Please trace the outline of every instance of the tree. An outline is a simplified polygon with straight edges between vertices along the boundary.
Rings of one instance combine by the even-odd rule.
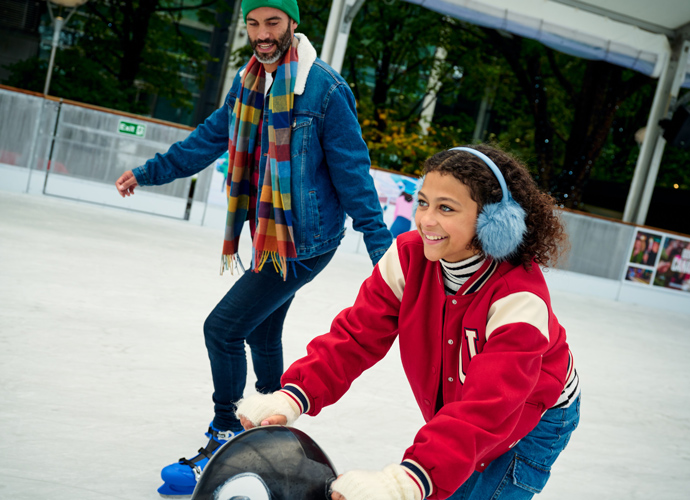
[[[115,79],[98,77],[100,70],[99,65],[90,59],[83,57],[77,49],[58,50],[55,57],[54,75],[51,84],[50,94],[114,109],[131,110],[128,103],[123,97]],[[4,83],[11,86],[39,92],[43,91],[49,61],[35,57],[14,64],[10,66],[12,72]]]
[[[495,30],[464,25],[464,31],[475,39],[466,38],[465,50],[461,55],[453,51],[449,57],[459,57],[458,64],[473,68],[465,78],[463,90],[477,96],[490,81],[495,90],[491,130],[495,139],[527,160],[539,185],[552,194],[565,206],[575,208],[582,206],[584,190],[603,152],[610,148],[616,149],[614,141],[618,140],[618,148],[629,153],[637,148],[633,138],[635,130],[644,125],[649,107],[645,100],[654,82],[642,74],[600,61],[589,61],[557,52],[537,42]],[[621,135],[613,133],[613,125],[617,122],[626,122],[627,146],[620,148]],[[492,62],[488,65],[476,65],[476,53]],[[638,104],[637,108],[624,106],[630,99]],[[632,168],[626,169],[626,175],[632,176]],[[471,67],[466,64],[467,58],[473,59]],[[631,116],[638,124],[632,125]]]
[[[605,62],[579,60],[560,54],[545,46],[516,36],[508,38],[494,30],[484,29],[484,33],[489,46],[501,54],[511,68],[521,90],[523,102],[531,114],[534,128],[534,147],[537,178],[541,187],[560,198],[565,206],[576,207],[581,203],[584,187],[609,137],[612,125],[623,102],[651,80],[646,76]],[[558,97],[560,92],[572,109],[572,119],[566,120],[567,130],[559,130],[555,123],[553,109],[559,105],[551,102],[553,96]],[[557,139],[563,143],[564,151],[558,160],[554,153]],[[549,89],[559,85],[559,91]],[[562,118],[562,112],[555,115]]]
[[[434,127],[427,133],[420,128],[420,115],[424,98],[431,91],[426,87],[432,72],[436,70],[440,83],[453,81],[454,67],[436,55],[437,48],[448,49],[453,45],[452,20],[416,5],[406,2],[365,2],[353,24],[343,67],[343,76],[348,80],[358,103],[358,110],[363,128],[363,135],[369,146],[373,165],[409,173],[419,173],[422,161],[431,154],[455,142],[454,137],[459,129],[453,126]]]

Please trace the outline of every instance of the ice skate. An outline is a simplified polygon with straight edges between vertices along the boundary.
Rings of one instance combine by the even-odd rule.
[[[217,451],[225,443],[242,431],[220,431],[214,428],[211,423],[208,430],[205,434],[209,440],[206,446],[199,449],[197,455],[191,459],[182,458],[177,462],[163,468],[161,472],[161,477],[165,483],[156,491],[163,497],[173,497],[190,496],[193,492],[199,477],[209,460]]]

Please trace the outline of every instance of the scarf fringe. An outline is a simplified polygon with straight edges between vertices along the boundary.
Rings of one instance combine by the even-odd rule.
[[[261,254],[256,253],[253,257],[256,259],[252,264],[252,268],[254,272],[260,272],[265,264],[270,260],[273,265],[276,272],[280,274],[284,281],[286,280],[291,267],[296,279],[297,273],[296,264],[311,272],[311,269],[305,265],[299,260],[289,260],[280,256],[278,252],[263,251]],[[229,270],[231,275],[235,275],[235,271],[245,273],[246,271],[238,254],[226,255],[221,256],[220,276],[222,276],[225,271]]]
[[[275,269],[285,281],[287,279],[288,271],[288,262],[286,258],[282,256],[276,251],[269,251],[265,250],[259,253],[258,250],[255,255],[255,264],[253,267],[254,272],[260,272],[265,264],[270,259]]]
[[[246,272],[240,258],[236,253],[231,255],[222,255],[221,258],[220,275],[223,275],[224,271],[229,270],[231,275],[235,275],[235,270],[239,274],[240,269],[242,273]]]

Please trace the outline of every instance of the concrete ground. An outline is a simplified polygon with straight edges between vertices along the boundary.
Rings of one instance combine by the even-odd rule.
[[[233,283],[235,276],[218,274],[222,230],[197,226],[181,221],[44,196],[0,192],[0,499],[113,500],[156,500],[160,469],[182,456],[192,456],[205,442],[203,434],[212,416],[210,372],[201,330],[206,315]],[[554,310],[567,330],[583,389],[582,422],[556,466],[540,500],[686,499],[690,490],[690,395],[685,384],[690,375],[690,316],[596,297],[565,292],[562,283],[553,293]],[[353,468],[377,469],[399,460],[422,422],[394,351],[358,380],[344,399],[315,418],[303,417],[296,423],[326,451],[340,473]],[[286,364],[302,355],[308,339],[327,330],[334,315],[353,301],[362,280],[371,272],[371,263],[364,255],[339,251],[327,270],[297,295],[285,325],[284,339]],[[240,255],[248,256],[249,243],[245,237]],[[248,392],[255,381],[250,373]]]

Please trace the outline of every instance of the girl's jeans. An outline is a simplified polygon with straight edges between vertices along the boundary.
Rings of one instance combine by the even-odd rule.
[[[538,425],[512,449],[495,460],[481,473],[475,471],[470,477],[448,500],[530,500],[534,495],[541,492],[549,478],[551,468],[556,459],[566,446],[580,419],[580,395],[570,407],[561,409],[550,409],[543,415]]]
[[[287,312],[296,292],[304,285],[314,279],[332,259],[335,249],[322,255],[301,261],[290,267],[288,278],[284,281],[271,262],[267,262],[259,273],[248,271],[243,274],[209,315],[204,324],[205,341],[211,365],[214,392],[213,396],[215,415],[213,426],[218,430],[237,431],[243,429],[234,413],[237,401],[242,398],[246,383],[247,365],[245,350],[245,341],[250,347],[254,371],[257,378],[256,390],[261,393],[271,393],[281,388],[280,379],[283,373],[282,330]]]

